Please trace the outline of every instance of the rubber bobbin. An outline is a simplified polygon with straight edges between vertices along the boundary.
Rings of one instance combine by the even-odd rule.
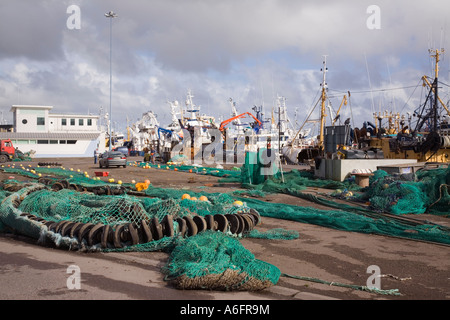
[[[213,215],[216,226],[216,231],[225,232],[228,230],[229,224],[227,218],[224,216],[226,215],[218,214]]]
[[[83,225],[82,223],[76,223],[70,227],[69,237],[73,238],[77,237],[78,233],[78,232]]]
[[[239,226],[236,231],[237,236],[238,235],[242,234],[245,228],[245,223],[243,217],[239,214],[234,214],[239,221]]]
[[[87,233],[88,233],[90,229],[94,227],[94,224],[90,223],[87,223],[83,225],[78,232],[78,239],[80,243],[81,243],[83,239],[86,234]]]
[[[178,234],[182,237],[184,237],[186,235],[187,229],[187,224],[185,220],[181,218],[177,218],[175,221],[177,222],[178,226]]]
[[[131,223],[127,225],[129,226],[128,227],[131,238],[132,245],[135,245],[139,243],[139,237],[138,230],[135,224],[136,223]]]
[[[102,229],[104,225],[102,224],[97,224],[89,230],[87,237],[87,241],[89,246],[92,246],[100,242],[101,240],[100,238]]]
[[[197,233],[199,233],[203,231],[207,230],[207,223],[205,219],[201,216],[195,216],[194,215],[193,220],[197,227]]]
[[[150,229],[152,233],[154,241],[155,240],[159,240],[163,238],[163,236],[162,227],[157,217],[153,217],[150,224]]]
[[[115,248],[121,248],[123,247],[122,243],[124,239],[123,239],[122,235],[123,231],[124,233],[125,225],[119,225],[115,227],[113,234],[113,243]]]
[[[216,223],[215,223],[213,215],[205,215],[204,218],[206,222],[207,226],[207,230],[211,230],[215,231],[216,229]]]
[[[145,243],[152,241],[153,239],[151,231],[149,225],[146,220],[141,220],[140,232],[142,237],[142,242]]]
[[[59,232],[63,237],[67,236],[70,231],[72,227],[72,226],[76,224],[75,222],[71,222],[64,224],[60,230],[60,232]]]
[[[236,234],[236,233],[240,227],[240,225],[239,227],[240,222],[236,215],[234,214],[226,214],[225,216],[227,219],[229,223],[229,230],[232,234]]]
[[[173,237],[174,235],[173,216],[171,215],[166,215],[162,220],[161,222],[163,235],[167,237]]]
[[[182,218],[186,221],[187,231],[187,235],[188,237],[196,235],[198,233],[198,229],[196,224],[192,218],[188,216],[186,216]]]
[[[111,228],[109,225],[105,225],[102,229],[101,238],[101,242],[100,240],[101,246],[102,248],[106,248],[108,247],[108,243],[112,241],[113,233]]]

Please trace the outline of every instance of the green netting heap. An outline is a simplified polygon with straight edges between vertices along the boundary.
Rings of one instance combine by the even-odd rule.
[[[430,170],[421,170],[416,173],[414,181],[403,181],[400,176],[390,175],[382,170],[375,171],[369,185],[358,199],[369,201],[371,205],[374,209],[387,212],[398,215],[409,214],[418,214],[427,213],[439,215],[450,215],[450,199],[449,191],[450,181],[450,167]]]
[[[258,152],[246,152],[245,157],[245,161],[242,167],[241,172],[241,182],[243,185],[248,184],[253,185],[257,185],[261,184],[265,181],[268,176],[274,176],[278,171],[278,167],[272,163],[269,168],[263,164],[261,160],[263,157],[265,150],[264,148]]]
[[[63,189],[57,192],[46,189],[34,192],[23,199],[19,207],[20,211],[32,213],[44,219],[57,222],[63,220],[70,220],[75,222],[88,223],[100,223],[110,225],[115,225],[128,222],[138,222],[143,219],[149,219],[153,217],[150,213],[152,206],[156,205],[162,200],[144,198],[140,199],[126,195],[114,196],[99,196],[88,193],[81,193],[73,190]]]
[[[360,190],[361,188],[353,182],[349,181],[340,182],[315,178],[312,172],[294,169],[288,172],[282,172],[282,168],[275,164],[270,167],[265,166],[261,161],[262,153],[266,151],[263,150],[258,153],[252,152],[247,152],[245,158],[245,162],[242,167],[240,181],[243,188],[269,193],[290,193],[290,190],[295,190],[297,191],[304,190],[309,187],[332,189],[344,188],[348,190]],[[226,178],[220,181],[226,182]]]
[[[242,245],[237,239],[229,237],[222,233],[206,231],[196,236],[192,237],[186,239],[171,252],[168,262],[162,271],[166,274],[166,279],[173,283],[178,289],[201,289],[206,288],[216,290],[224,290],[228,291],[243,290],[261,290],[276,284],[281,274],[280,270],[276,267],[263,261],[255,259],[254,255],[242,246]]]
[[[38,183],[15,183],[9,180],[7,188],[16,192],[2,192],[0,195],[3,199],[0,209],[0,231],[5,231],[5,227],[18,233],[36,239],[40,244],[50,241],[58,247],[72,249],[84,248],[90,251],[120,252],[127,251],[153,251],[160,250],[170,253],[170,259],[164,271],[169,279],[179,289],[249,290],[261,290],[277,283],[281,272],[275,266],[256,259],[252,254],[241,245],[236,235],[232,236],[227,232],[206,230],[188,238],[177,235],[116,249],[111,247],[101,249],[99,245],[90,247],[84,242],[80,245],[78,239],[49,230],[39,219],[47,221],[103,225],[118,226],[124,223],[134,223],[138,225],[144,221],[149,221],[156,217],[162,218],[170,214],[176,217],[198,215],[221,212],[226,213],[244,208],[231,205],[233,200],[229,195],[223,194],[211,195],[208,201],[195,202],[189,199],[169,198],[164,199],[148,197],[135,197],[127,195],[102,196],[65,189],[56,191],[47,189],[45,185]],[[260,233],[255,236],[276,239],[276,231],[269,234]],[[24,212],[36,215],[37,219],[29,219]],[[178,229],[176,221],[173,229]]]
[[[429,223],[412,223],[399,219],[395,219],[388,216],[382,216],[375,214],[370,210],[366,210],[344,204],[334,204],[334,210],[324,210],[311,207],[303,207],[279,203],[270,203],[256,199],[246,198],[245,200],[248,206],[258,211],[261,216],[287,220],[316,225],[339,230],[369,234],[374,234],[421,240],[441,243],[450,244],[450,229],[442,226]]]
[[[362,189],[359,186],[349,181],[343,181],[343,182],[327,180],[315,178],[311,172],[294,169],[288,172],[279,172],[274,175],[265,177],[265,179],[262,183],[258,184],[242,183],[242,187],[252,190],[256,190],[267,193],[288,193],[292,190],[300,191],[305,190],[309,187],[329,189],[344,189],[356,191]]]

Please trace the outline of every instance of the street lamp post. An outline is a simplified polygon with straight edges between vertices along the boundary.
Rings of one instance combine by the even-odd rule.
[[[109,18],[110,20],[110,102],[109,123],[109,151],[111,151],[112,147],[112,134],[111,129],[112,109],[112,19],[117,17],[117,13],[116,15],[113,11],[109,11],[111,12],[105,13],[105,17]]]

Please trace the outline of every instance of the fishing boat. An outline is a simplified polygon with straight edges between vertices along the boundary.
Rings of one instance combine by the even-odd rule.
[[[216,135],[209,129],[217,129],[218,127],[213,116],[209,116],[205,114],[200,114],[200,107],[193,102],[194,97],[190,89],[187,94],[184,108],[176,101],[170,103],[171,107],[172,121],[166,128],[160,128],[159,134],[164,137],[163,141],[165,152],[171,152],[170,158],[174,156],[178,156],[181,151],[187,158],[192,159],[199,157],[201,158],[204,147],[212,143],[217,139],[221,139],[221,135]]]
[[[385,159],[417,159],[418,162],[427,162],[448,163],[450,160],[450,110],[439,96],[439,82],[438,78],[440,57],[444,50],[429,50],[430,55],[435,59],[435,74],[433,80],[426,76],[422,77],[423,85],[429,89],[424,103],[419,106],[412,114],[410,113],[406,116],[397,114],[393,114],[387,111],[383,113],[374,114],[375,125],[371,124],[370,131],[366,130],[361,134],[359,134],[360,146],[367,150],[382,152]],[[387,127],[382,127],[381,122],[387,119],[388,123]]]
[[[262,106],[255,106],[251,109],[256,115],[250,112],[238,113],[235,103],[231,97],[229,100],[232,109],[231,118],[224,120],[220,125],[219,130],[223,132],[223,135],[228,143],[226,146],[229,149],[233,144],[233,150],[227,150],[237,153],[236,146],[243,146],[243,151],[250,151],[255,152],[261,149],[269,149],[276,153],[277,157],[280,154],[281,150],[293,137],[295,133],[287,113],[286,101],[285,97],[277,96],[277,106],[272,109],[272,117],[264,120],[264,114]],[[278,122],[275,118],[275,113],[278,113]],[[231,145],[230,139],[233,142]]]
[[[286,161],[294,164],[307,163],[311,164],[314,159],[319,156],[323,156],[325,152],[325,125],[327,101],[328,101],[327,92],[328,86],[326,80],[326,75],[328,71],[326,57],[324,56],[322,71],[321,96],[306,118],[303,124],[294,136],[281,149],[282,154]],[[321,107],[318,120],[311,118],[319,102]],[[312,133],[318,123],[319,125],[318,134],[316,135]],[[338,111],[333,122],[333,127],[340,114]],[[344,98],[339,109],[340,110],[346,99],[345,95]]]
[[[151,149],[153,147],[158,147],[159,143],[158,131],[159,123],[155,114],[151,111],[146,111],[148,112],[143,113],[141,118],[134,123],[130,126],[127,127],[130,133],[130,138],[131,144],[134,150],[139,151],[144,151],[145,148]]]

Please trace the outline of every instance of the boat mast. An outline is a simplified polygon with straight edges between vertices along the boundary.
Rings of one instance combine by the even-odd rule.
[[[321,86],[322,86],[321,103],[321,108],[320,125],[320,129],[319,143],[318,145],[320,154],[321,153],[323,153],[324,149],[324,131],[326,112],[325,113],[326,92],[327,87],[326,78],[326,74],[328,70],[326,66],[326,55],[324,55],[323,67],[321,70],[323,73],[323,80]]]
[[[434,98],[433,117],[434,115],[433,122],[433,131],[436,132],[437,130],[438,125],[437,121],[438,117],[437,111],[438,112],[437,108],[438,104],[438,79],[439,69],[440,53],[444,53],[444,49],[438,50],[439,49],[433,50],[429,49],[430,54],[433,53],[431,56],[435,58],[435,79],[433,84],[432,87],[434,90]]]

